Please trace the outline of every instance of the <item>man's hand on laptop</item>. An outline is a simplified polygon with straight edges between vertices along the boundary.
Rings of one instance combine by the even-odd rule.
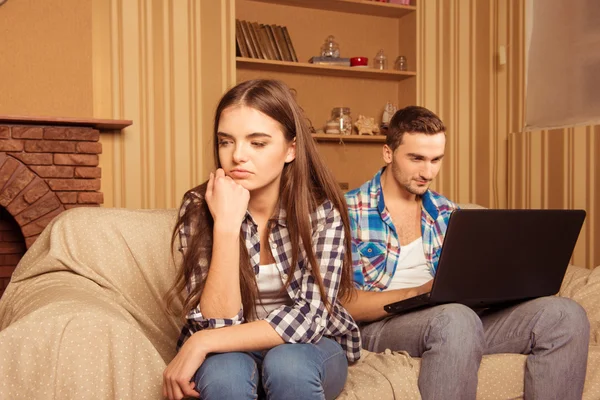
[[[380,292],[374,292],[359,290],[355,290],[354,295],[349,298],[343,300],[344,307],[349,311],[351,315],[357,322],[370,321],[374,321],[385,317],[389,315],[384,309],[385,305],[422,294],[430,292],[432,287],[433,280],[431,280],[418,287],[391,290]]]
[[[409,298],[428,293],[432,290],[433,279],[430,280],[424,284],[413,288],[408,289],[407,293],[406,298]]]

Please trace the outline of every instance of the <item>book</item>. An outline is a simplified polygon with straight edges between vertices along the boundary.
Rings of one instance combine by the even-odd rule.
[[[309,63],[324,65],[349,66],[350,66],[350,58],[334,57],[330,57],[314,56],[309,59]]]
[[[239,56],[244,57],[250,57],[246,43],[243,34],[241,26],[241,23],[239,19],[236,19],[236,41],[237,51],[239,52]]]
[[[292,43],[291,38],[288,31],[286,26],[283,26],[282,29],[285,40],[291,55],[292,61],[297,62],[298,62],[298,58],[297,58],[295,50]]]
[[[269,37],[270,45],[272,46],[276,59],[277,60],[281,61],[283,60],[283,56],[279,50],[277,46],[274,34],[273,28],[272,26],[267,24],[266,26],[265,24],[265,28]]]
[[[259,40],[257,34],[254,29],[254,25],[252,25],[256,23],[247,22],[248,26],[248,28],[252,42],[256,51],[257,57],[255,58],[263,59],[267,59],[266,55],[264,53],[262,48],[261,48]]]
[[[254,35],[260,54],[262,59],[271,60],[270,55],[263,41],[263,39],[260,31],[260,27],[258,23],[256,22],[251,22],[250,25]]]
[[[271,46],[269,37],[266,31],[264,24],[259,24],[261,25],[257,25],[257,27],[262,47],[263,47],[267,54],[269,60],[277,60],[274,50]]]
[[[254,47],[254,45],[251,38],[249,30],[248,22],[244,20],[241,20],[240,23],[245,42],[248,49],[248,53],[250,58],[259,58],[257,54],[257,50]]]
[[[273,38],[272,37],[272,32],[268,29],[270,25],[261,24],[260,27],[265,39],[265,44],[273,58],[271,59],[276,60],[281,60],[281,58],[277,51],[275,43]]]
[[[253,34],[253,30],[251,25],[248,21],[242,20],[241,23],[245,33],[249,42],[249,47],[253,50],[251,51],[252,57],[253,58],[258,58],[256,59],[262,58],[261,55],[259,48],[258,49],[257,44]]]
[[[284,37],[282,27],[277,25],[272,25],[273,30],[276,43],[279,50],[282,55],[283,61],[292,61],[292,57]]]

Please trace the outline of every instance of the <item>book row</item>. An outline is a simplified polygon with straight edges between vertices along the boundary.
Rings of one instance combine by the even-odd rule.
[[[269,60],[299,62],[288,31],[286,26],[262,24],[236,19],[236,56]]]

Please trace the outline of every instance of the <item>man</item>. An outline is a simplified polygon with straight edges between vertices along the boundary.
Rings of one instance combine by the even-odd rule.
[[[353,239],[354,277],[358,295],[344,305],[359,324],[364,348],[375,353],[386,349],[407,351],[412,357],[422,357],[418,384],[423,399],[476,399],[478,367],[484,354],[505,353],[519,353],[528,355],[525,374],[525,399],[581,399],[586,371],[589,336],[589,323],[584,310],[575,302],[565,298],[553,297],[539,298],[504,309],[479,315],[468,307],[458,304],[448,304],[428,308],[401,315],[390,316],[383,309],[384,305],[430,291],[450,214],[459,207],[446,198],[430,190],[429,186],[440,170],[445,149],[446,136],[444,124],[434,113],[422,107],[410,106],[396,112],[389,125],[383,156],[386,166],[376,173],[374,178],[346,195],[349,208]]]

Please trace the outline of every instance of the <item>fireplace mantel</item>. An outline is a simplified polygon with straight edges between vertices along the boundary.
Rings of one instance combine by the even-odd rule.
[[[42,125],[78,126],[83,127],[88,127],[104,131],[113,131],[120,130],[132,125],[132,120],[126,120],[101,119],[89,118],[76,118],[54,117],[15,116],[5,115],[0,115],[0,123],[11,124]]]

